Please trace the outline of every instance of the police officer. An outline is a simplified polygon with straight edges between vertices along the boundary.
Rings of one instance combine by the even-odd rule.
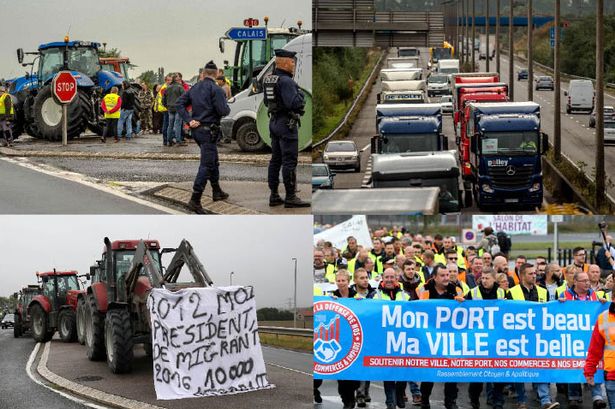
[[[220,133],[219,125],[220,119],[230,113],[224,90],[216,84],[218,69],[214,62],[210,61],[206,64],[202,73],[202,80],[181,96],[177,101],[176,105],[177,111],[182,118],[191,127],[193,138],[200,148],[201,155],[199,169],[194,183],[192,196],[187,207],[198,214],[204,214],[205,210],[201,207],[201,198],[207,182],[209,179],[213,192],[212,197],[213,201],[226,200],[230,196],[222,190],[219,184],[219,165],[217,143]],[[192,116],[185,108],[192,104]]]
[[[300,117],[304,112],[304,96],[296,83],[292,78],[294,74],[296,61],[295,52],[278,49],[275,52],[275,68],[272,74],[264,77],[264,102],[267,107],[270,118],[269,127],[271,138],[272,155],[268,171],[268,182],[271,193],[269,201],[269,206],[277,206],[283,204],[288,208],[303,207],[310,207],[310,202],[302,201],[296,194],[297,190],[296,171],[298,152],[298,129]],[[283,181],[286,193],[285,201],[280,197],[278,190],[280,169],[282,169]]]

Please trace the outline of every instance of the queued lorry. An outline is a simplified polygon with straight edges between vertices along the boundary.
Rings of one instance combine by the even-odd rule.
[[[387,59],[387,68],[420,68],[420,57],[416,56],[412,57],[391,57]]]
[[[439,74],[446,74],[446,75],[458,73],[460,72],[460,63],[458,59],[443,59],[438,61],[436,68],[436,72]]]
[[[427,90],[426,81],[422,80],[412,80],[408,81],[381,81],[381,92],[377,94],[377,103],[423,103],[427,102]]]
[[[389,68],[380,70],[380,81],[398,81],[421,80],[422,78],[422,69],[418,68]]]
[[[468,107],[468,115],[467,127],[470,134],[470,164],[473,175],[464,181],[466,196],[469,190],[473,191],[477,206],[481,209],[505,205],[532,208],[541,207],[543,199],[543,187],[541,157],[548,149],[548,136],[541,131],[540,105],[533,102],[504,102],[502,103],[471,103]]]

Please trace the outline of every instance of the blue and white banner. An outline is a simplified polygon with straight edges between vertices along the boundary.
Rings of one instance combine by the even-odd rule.
[[[451,300],[432,300],[405,302],[373,300],[337,299],[329,297],[314,297],[314,377],[324,379],[381,380],[402,380],[448,382],[537,382],[552,382],[569,383],[584,382],[583,369],[592,331],[599,313],[608,308],[608,303],[578,301],[539,303],[504,300],[458,302]],[[595,379],[603,379],[600,370]]]

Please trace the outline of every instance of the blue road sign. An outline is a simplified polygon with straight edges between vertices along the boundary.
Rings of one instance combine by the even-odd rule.
[[[267,37],[267,31],[265,27],[255,27],[251,28],[241,27],[233,27],[226,32],[226,36],[230,39],[238,41],[255,40],[265,40]]]

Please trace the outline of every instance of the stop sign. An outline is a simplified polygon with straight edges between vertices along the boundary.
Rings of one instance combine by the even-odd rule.
[[[58,101],[63,104],[67,104],[71,102],[75,98],[77,91],[77,84],[76,80],[72,74],[68,71],[62,71],[52,80],[52,87],[53,93]]]

